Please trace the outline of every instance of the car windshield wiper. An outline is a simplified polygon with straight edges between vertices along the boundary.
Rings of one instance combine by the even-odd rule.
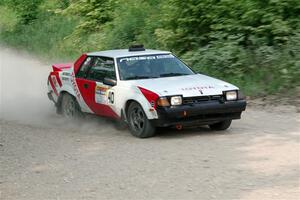
[[[132,76],[125,79],[126,80],[130,80],[141,79],[145,79],[156,78],[158,77],[148,76]]]
[[[165,77],[178,76],[188,75],[190,74],[182,73],[163,73],[165,74],[160,74],[160,77]]]

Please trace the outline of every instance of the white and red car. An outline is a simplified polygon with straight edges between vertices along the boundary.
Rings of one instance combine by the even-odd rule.
[[[196,73],[171,53],[166,51],[146,50],[141,46],[133,46],[128,49],[103,51],[84,54],[74,63],[64,64],[54,64],[48,79],[48,96],[55,104],[58,112],[69,118],[81,117],[83,113],[90,113],[115,119],[123,124],[127,124],[131,132],[135,136],[143,138],[153,136],[157,127],[165,127],[174,126],[179,129],[185,126],[192,126],[209,125],[212,130],[224,130],[229,127],[233,119],[240,119],[242,111],[246,109],[246,102],[244,97],[236,86],[208,76]]]

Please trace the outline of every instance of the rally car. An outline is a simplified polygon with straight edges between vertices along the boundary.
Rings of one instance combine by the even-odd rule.
[[[175,127],[179,129],[186,126],[194,126],[207,125],[214,130],[226,130],[234,119],[240,119],[242,111],[247,107],[245,98],[236,86],[205,75],[196,73],[183,62],[170,52],[157,50],[146,50],[141,44],[125,49],[94,52],[81,55],[75,63],[59,64],[53,64],[53,69],[48,78],[48,97],[56,104],[57,112],[68,118],[76,118],[82,116],[85,112],[114,119],[121,124],[127,124],[132,135],[142,138],[153,136],[157,127]]]

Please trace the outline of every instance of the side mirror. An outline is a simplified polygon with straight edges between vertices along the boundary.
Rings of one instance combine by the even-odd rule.
[[[103,84],[111,86],[113,86],[117,85],[117,81],[113,79],[109,78],[104,78],[103,83]]]

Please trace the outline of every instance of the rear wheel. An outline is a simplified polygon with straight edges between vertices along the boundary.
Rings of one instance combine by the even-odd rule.
[[[69,94],[65,93],[62,97],[61,108],[62,113],[65,118],[70,119],[77,119],[81,117],[82,115],[80,108],[77,102],[74,97]]]
[[[213,124],[209,125],[210,129],[214,130],[219,131],[225,130],[229,128],[231,124],[232,120],[227,120]]]
[[[133,135],[140,138],[146,138],[154,136],[155,132],[155,127],[151,124],[146,115],[143,109],[138,103],[134,102],[132,102],[129,106],[127,114],[128,117],[129,127],[130,130],[132,135]]]

